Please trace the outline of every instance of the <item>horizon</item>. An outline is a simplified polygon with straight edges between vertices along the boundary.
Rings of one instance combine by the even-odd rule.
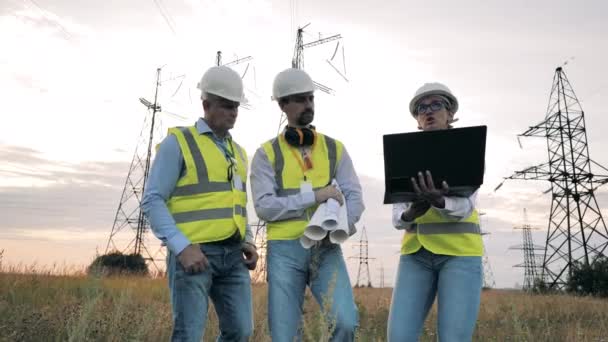
[[[510,288],[523,282],[523,270],[511,267],[524,259],[521,251],[508,250],[510,246],[521,244],[521,232],[512,229],[523,223],[523,210],[527,207],[529,224],[541,228],[533,232],[534,244],[545,244],[551,197],[544,182],[509,181],[495,193],[494,188],[513,172],[548,161],[545,139],[521,139],[521,149],[515,136],[544,119],[555,69],[562,65],[584,109],[590,157],[601,165],[608,166],[608,154],[601,152],[608,143],[608,122],[604,100],[608,95],[604,64],[608,57],[608,28],[602,14],[608,10],[608,3],[597,0],[578,5],[567,1],[501,2],[422,3],[392,1],[382,6],[367,1],[323,3],[319,1],[281,3],[275,0],[193,1],[165,2],[162,11],[148,4],[112,1],[105,4],[42,0],[32,3],[10,0],[0,5],[0,40],[6,48],[0,59],[0,83],[5,92],[0,139],[0,216],[0,250],[4,250],[2,264],[62,263],[84,265],[106,246],[146,110],[137,99],[153,97],[156,67],[162,66],[167,79],[185,75],[177,81],[164,81],[159,101],[165,110],[188,119],[165,115],[160,118],[162,128],[194,122],[201,113],[195,86],[203,71],[214,63],[216,51],[224,51],[224,60],[253,55],[246,83],[252,108],[241,111],[232,134],[251,156],[261,143],[275,134],[280,115],[276,105],[269,100],[272,77],[291,62],[296,28],[309,22],[305,42],[341,33],[348,83],[325,62],[333,55],[335,45],[329,44],[305,50],[305,67],[315,80],[336,90],[333,96],[318,92],[314,125],[321,131],[344,142],[362,182],[366,209],[357,227],[367,226],[370,257],[376,258],[369,270],[376,285],[383,265],[386,285],[393,283],[402,233],[391,227],[391,206],[381,205],[384,193],[382,134],[416,131],[406,105],[416,89],[424,82],[439,81],[449,86],[461,102],[456,127],[488,125],[485,180],[478,199],[478,208],[483,211],[482,230],[492,233],[484,238],[497,287]],[[342,246],[351,277],[355,281],[357,265],[347,258],[355,255],[356,234]],[[603,216],[608,215],[608,187],[598,188],[596,197]],[[149,233],[150,246],[161,243]],[[247,66],[241,63],[233,68],[242,73]]]

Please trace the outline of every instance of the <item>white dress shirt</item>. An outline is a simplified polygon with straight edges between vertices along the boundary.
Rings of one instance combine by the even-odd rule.
[[[477,191],[476,191],[468,197],[445,196],[445,208],[439,208],[433,207],[442,215],[446,218],[453,219],[462,219],[470,216],[475,208],[477,196]],[[394,227],[399,230],[411,230],[415,221],[406,221],[402,220],[402,214],[409,209],[411,202],[406,202],[404,203],[397,203],[393,204],[393,212],[392,219]]]

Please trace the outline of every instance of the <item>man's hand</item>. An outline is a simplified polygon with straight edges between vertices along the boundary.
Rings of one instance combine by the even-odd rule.
[[[413,176],[411,179],[413,187],[417,195],[422,199],[428,202],[433,206],[437,208],[445,208],[445,200],[444,196],[448,193],[449,189],[447,182],[443,181],[441,189],[436,189],[430,171],[425,171],[426,176],[426,180],[422,172],[418,172],[418,183]]]
[[[425,214],[430,207],[430,203],[424,200],[415,200],[410,206],[401,216],[401,220],[408,222],[414,221],[417,218]]]
[[[244,262],[246,266],[249,270],[255,270],[259,256],[256,250],[255,246],[249,243],[243,243],[241,249],[243,253],[244,257]]]
[[[315,197],[316,202],[320,204],[326,201],[331,198],[335,199],[337,201],[342,205],[343,205],[344,201],[343,195],[342,194],[335,186],[331,185],[325,187],[318,190],[314,191]]]
[[[209,266],[208,260],[201,250],[199,245],[195,244],[192,244],[188,246],[177,256],[179,261],[187,273],[194,274],[202,272]]]

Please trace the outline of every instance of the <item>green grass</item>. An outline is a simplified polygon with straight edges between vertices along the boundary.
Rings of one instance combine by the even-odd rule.
[[[166,280],[161,278],[119,277],[103,279],[67,272],[60,275],[51,275],[58,272],[34,272],[30,269],[5,269],[0,274],[0,341],[169,341],[171,327],[171,315]],[[533,296],[517,291],[490,290],[483,293],[479,319],[474,340],[479,341],[608,341],[608,301],[592,298],[584,298],[561,295]],[[385,341],[391,289],[354,289],[360,316],[360,327],[357,341]],[[303,320],[305,341],[326,341],[332,322],[325,322],[311,295],[307,292]],[[253,287],[254,296],[253,300],[255,323],[253,341],[269,341],[266,312],[266,286],[261,284]],[[436,311],[434,307],[425,325],[421,341],[435,341]],[[209,322],[204,336],[204,341],[212,341],[217,333],[217,318],[210,308]]]

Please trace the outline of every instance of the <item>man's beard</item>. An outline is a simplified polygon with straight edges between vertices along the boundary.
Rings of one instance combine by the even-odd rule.
[[[314,118],[314,110],[310,109],[311,110],[306,110],[302,112],[299,116],[297,120],[297,124],[300,126],[306,126],[312,123],[312,122]]]

